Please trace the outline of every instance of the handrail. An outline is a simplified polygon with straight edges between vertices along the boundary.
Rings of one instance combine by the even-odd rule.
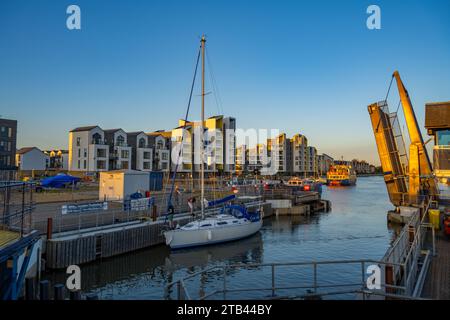
[[[204,294],[204,295],[198,298],[202,300],[214,295],[222,293],[225,299],[226,293],[235,292],[270,291],[272,291],[272,296],[275,296],[275,292],[280,290],[299,289],[312,289],[314,294],[322,295],[324,293],[317,293],[317,289],[347,287],[359,287],[361,290],[365,288],[365,267],[369,264],[403,266],[401,263],[389,263],[372,259],[355,259],[351,260],[330,260],[302,262],[259,263],[221,265],[213,266],[196,272],[186,276],[184,278],[173,281],[166,285],[166,292],[169,292],[173,286],[177,286],[178,290],[178,299],[183,298],[181,287],[185,291],[185,296],[189,296],[185,283],[188,280],[215,270],[220,270],[223,275],[223,289]],[[226,275],[227,270],[241,268],[249,269],[256,268],[262,268],[264,267],[271,267],[272,273],[272,286],[259,288],[241,288],[237,289],[227,288]],[[353,283],[341,283],[321,285],[317,284],[317,266],[322,265],[331,265],[333,264],[361,264],[361,274],[362,272],[361,282]],[[295,286],[275,286],[275,268],[284,266],[310,266],[314,268],[314,279],[313,284],[309,285]],[[403,286],[399,286],[388,284],[380,284],[382,288],[399,290],[405,293],[407,288]]]

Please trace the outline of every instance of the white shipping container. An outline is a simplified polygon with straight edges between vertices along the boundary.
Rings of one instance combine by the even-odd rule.
[[[149,190],[149,173],[140,171],[128,170],[113,170],[115,171],[100,172],[99,191],[99,200],[122,200],[137,192],[141,192],[145,197],[145,192]]]

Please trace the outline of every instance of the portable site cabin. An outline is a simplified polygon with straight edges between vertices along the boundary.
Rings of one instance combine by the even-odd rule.
[[[100,172],[99,189],[99,200],[122,200],[128,198],[132,194],[139,192],[144,195],[149,189],[149,173],[147,172],[131,170],[116,170],[112,171]]]

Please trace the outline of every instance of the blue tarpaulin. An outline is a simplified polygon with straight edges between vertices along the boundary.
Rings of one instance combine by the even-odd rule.
[[[41,186],[47,188],[62,188],[66,186],[66,185],[70,185],[78,183],[81,179],[67,174],[58,174],[58,175],[51,177],[46,178],[42,180],[41,181]]]
[[[207,207],[209,207],[224,203],[228,202],[235,199],[237,197],[234,195],[230,195],[221,199],[210,201],[208,201],[208,203]]]

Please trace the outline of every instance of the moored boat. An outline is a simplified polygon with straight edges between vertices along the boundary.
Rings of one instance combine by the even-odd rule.
[[[183,226],[170,230],[164,232],[166,244],[174,249],[201,246],[226,242],[245,238],[254,234],[260,230],[262,225],[262,218],[259,211],[253,212],[249,212],[245,206],[241,205],[225,205],[219,214],[206,217],[204,212],[205,206],[216,206],[227,202],[231,202],[236,196],[230,195],[222,199],[208,202],[204,196],[204,160],[200,160],[201,208],[201,218],[193,221]],[[202,74],[202,106],[200,132],[204,132],[204,99],[205,93],[204,89],[205,73],[204,67],[205,53],[205,46],[206,40],[204,35],[201,40]],[[172,208],[171,213],[173,219],[173,206],[171,203],[171,197],[174,187],[175,176],[178,166],[177,164],[173,177],[171,193],[169,197],[168,208]],[[200,159],[205,159],[204,154],[204,147],[200,147]],[[200,53],[197,60],[197,67],[199,62]],[[187,115],[184,123],[187,124]]]
[[[221,213],[204,219],[195,220],[183,226],[176,229],[167,231],[164,233],[167,245],[173,249],[177,249],[200,246],[208,245],[232,241],[242,239],[252,235],[259,231],[262,225],[262,218],[259,211],[250,214],[244,206],[232,205],[228,205],[223,208]]]
[[[357,179],[356,174],[352,166],[348,165],[336,165],[331,167],[327,173],[327,185],[332,186],[348,186],[355,185]]]

